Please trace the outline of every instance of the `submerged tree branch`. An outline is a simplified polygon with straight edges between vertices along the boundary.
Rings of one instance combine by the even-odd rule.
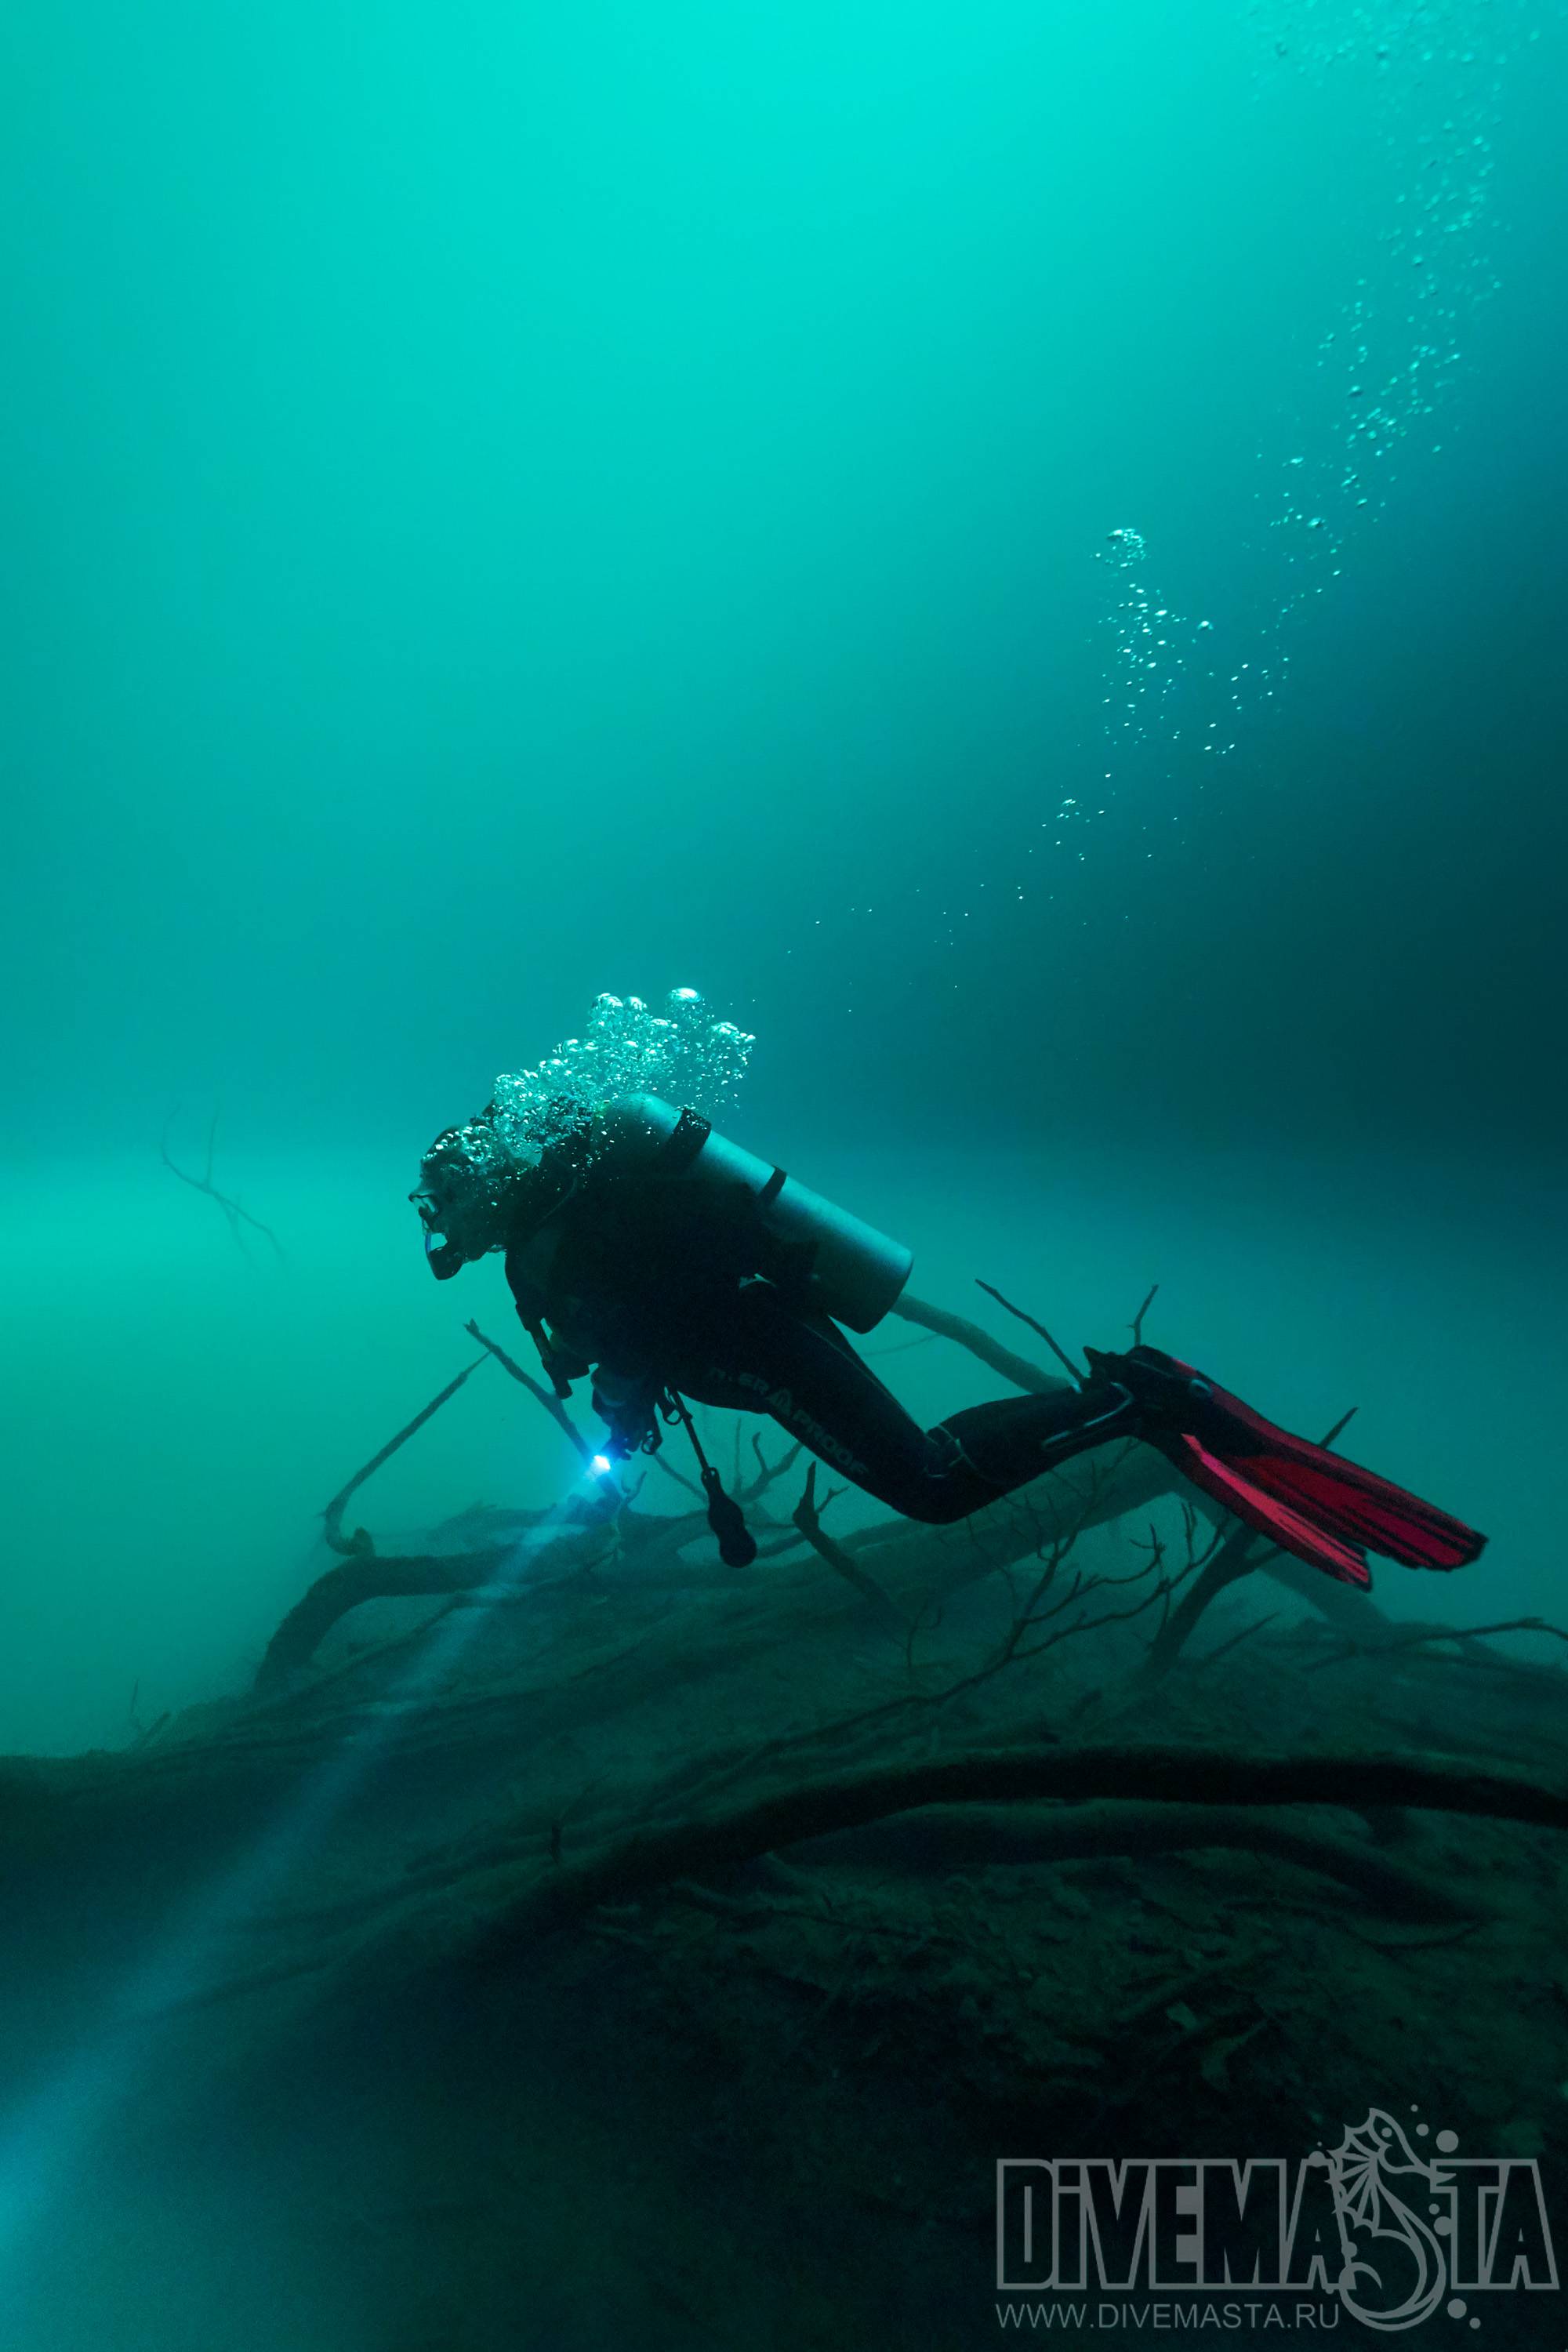
[[[495,1549],[481,1551],[471,1549],[447,1556],[417,1555],[400,1557],[354,1551],[319,1579],[281,1622],[268,1646],[257,1678],[259,1690],[272,1686],[284,1675],[307,1664],[327,1633],[342,1615],[372,1599],[448,1596],[479,1588],[501,1569],[506,1554]]]
[[[464,1328],[543,1408],[573,1445],[580,1460],[586,1462],[591,1458],[592,1450],[574,1424],[563,1402],[525,1371],[499,1344],[487,1336],[475,1320],[470,1319]]]
[[[793,1524],[821,1559],[868,1601],[889,1629],[902,1633],[907,1630],[904,1619],[878,1582],[821,1527],[820,1515],[839,1490],[829,1491],[818,1506],[816,1495],[816,1462],[809,1463],[805,1486],[793,1515]]]
[[[905,1292],[891,1309],[892,1314],[963,1347],[1015,1387],[1030,1393],[1058,1393],[1072,1385],[1003,1346],[977,1324]]]
[[[440,1409],[487,1360],[482,1354],[456,1376],[447,1386],[349,1479],[322,1512],[324,1538],[331,1549],[349,1557],[374,1552],[374,1541],[366,1529],[357,1529],[346,1539],[341,1533],[342,1513],[351,1496]]]

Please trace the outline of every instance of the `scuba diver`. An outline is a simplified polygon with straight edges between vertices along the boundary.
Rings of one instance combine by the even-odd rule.
[[[594,1408],[608,1425],[598,1470],[659,1446],[662,1423],[682,1423],[694,1447],[722,1558],[742,1566],[756,1555],[738,1507],[704,1455],[686,1401],[768,1416],[837,1473],[901,1515],[926,1523],[955,1522],[1090,1448],[1135,1438],[1158,1449],[1196,1488],[1284,1550],[1344,1581],[1369,1587],[1368,1550],[1413,1567],[1451,1570],[1476,1559],[1486,1539],[1462,1523],[1379,1476],[1272,1424],[1205,1375],[1149,1345],[1118,1354],[1086,1349],[1089,1369],[1076,1389],[1018,1395],[963,1409],[923,1430],[852,1348],[844,1329],[865,1334],[893,1307],[911,1268],[909,1251],[719,1134],[704,1116],[645,1091],[605,1091],[605,1070],[649,1068],[647,1055],[600,1056],[595,1086],[550,1087],[574,1075],[559,1057],[529,1074],[534,1113],[526,1149],[501,1089],[477,1118],[441,1133],[425,1154],[416,1192],[429,1265],[439,1281],[499,1251],[518,1310],[559,1397],[590,1376]],[[595,1021],[630,1021],[619,999],[601,998]]]

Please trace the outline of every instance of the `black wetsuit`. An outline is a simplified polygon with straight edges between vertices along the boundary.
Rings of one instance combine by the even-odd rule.
[[[929,1432],[918,1424],[810,1297],[809,1267],[790,1261],[760,1226],[751,1195],[717,1204],[710,1192],[641,1170],[628,1175],[547,1155],[507,1249],[506,1272],[521,1318],[537,1338],[546,1326],[554,1358],[573,1377],[595,1369],[595,1405],[631,1450],[653,1423],[657,1401],[666,1389],[709,1405],[768,1415],[833,1469],[902,1515],[928,1523],[953,1522],[1086,1448],[1136,1433],[1137,1412],[1127,1391],[1113,1381],[1009,1398],[957,1412]]]

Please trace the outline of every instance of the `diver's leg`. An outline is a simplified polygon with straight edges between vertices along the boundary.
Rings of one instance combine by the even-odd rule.
[[[955,1521],[1082,1450],[1130,1433],[1131,1398],[1114,1382],[1005,1400],[959,1412],[930,1432],[921,1429],[834,1327],[823,1328],[790,1310],[768,1284],[744,1286],[721,1314],[710,1314],[681,1334],[680,1360],[669,1369],[671,1384],[697,1401],[766,1413],[834,1469],[902,1515],[932,1524]]]
[[[1181,1474],[1281,1549],[1338,1577],[1363,1586],[1371,1581],[1364,1553],[1374,1549],[1411,1566],[1448,1570],[1476,1559],[1485,1537],[1418,1496],[1274,1424],[1205,1375],[1150,1347],[1110,1356],[1087,1349],[1091,1372],[1083,1388],[1013,1397],[960,1411],[924,1433],[837,1330],[792,1312],[767,1284],[746,1286],[689,1338],[702,1341],[680,1386],[698,1398],[766,1412],[826,1462],[884,1503],[912,1518],[939,1523],[955,1520],[1089,1448],[1120,1438],[1140,1438],[1163,1452]]]

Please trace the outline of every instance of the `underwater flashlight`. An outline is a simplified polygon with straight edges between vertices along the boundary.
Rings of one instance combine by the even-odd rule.
[[[612,1466],[609,1457],[602,1454],[596,1454],[592,1458],[590,1467],[595,1476],[603,1476],[608,1474]]]

